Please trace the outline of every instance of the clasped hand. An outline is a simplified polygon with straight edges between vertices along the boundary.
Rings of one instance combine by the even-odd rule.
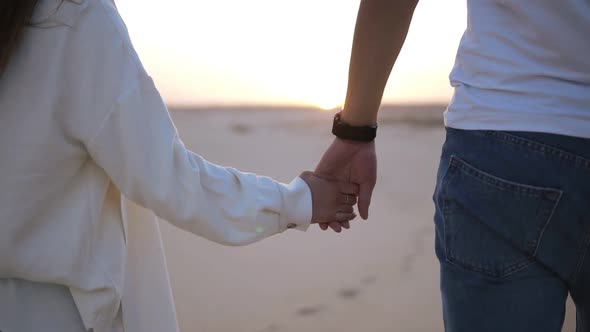
[[[341,232],[342,228],[350,229],[350,221],[356,217],[353,206],[358,203],[358,210],[362,219],[368,219],[369,209],[373,190],[376,182],[377,168],[377,162],[374,142],[367,143],[348,141],[336,138],[321,159],[314,172],[303,172],[300,177],[307,183],[311,190],[313,210],[312,223],[317,223],[323,231],[330,227],[336,232]]]

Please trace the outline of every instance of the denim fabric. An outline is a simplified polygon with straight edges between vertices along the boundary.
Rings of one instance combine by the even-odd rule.
[[[444,323],[446,332],[464,332],[561,331],[564,319],[566,299],[569,291],[576,305],[577,315],[577,332],[590,331],[590,256],[588,250],[590,239],[590,139],[542,133],[462,130],[447,128],[446,140],[443,147],[434,196],[436,236],[435,248],[440,265]]]

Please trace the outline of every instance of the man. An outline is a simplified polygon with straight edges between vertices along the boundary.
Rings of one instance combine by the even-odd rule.
[[[590,238],[590,0],[468,0],[468,25],[460,44],[455,65],[450,78],[455,93],[444,115],[447,135],[443,148],[435,192],[436,255],[439,259],[444,322],[446,331],[561,331],[568,291],[576,304],[578,331],[590,331],[590,258],[587,254]],[[358,206],[361,217],[367,219],[371,195],[376,179],[376,158],[373,138],[376,132],[377,114],[386,82],[406,37],[417,0],[361,0],[351,56],[348,88],[345,105],[333,123],[336,138],[317,166],[316,173],[322,176],[355,182],[360,186]],[[338,232],[349,223],[330,223],[330,227]]]

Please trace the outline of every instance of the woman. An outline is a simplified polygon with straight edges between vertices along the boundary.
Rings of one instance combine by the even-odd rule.
[[[455,94],[444,115],[447,136],[442,151],[435,193],[436,254],[439,259],[444,322],[447,332],[472,331],[561,331],[568,292],[577,306],[577,331],[590,331],[590,118],[590,1],[583,0],[467,0],[468,24],[460,44],[451,78]],[[359,10],[351,59],[347,99],[339,120],[353,126],[373,125],[388,77],[404,42],[418,0],[362,0]],[[362,217],[363,183],[370,190],[375,174],[357,167],[352,174],[342,171],[351,165],[363,165],[367,168],[375,168],[374,145],[350,146],[337,139],[315,172],[336,178],[350,178],[361,185],[359,211]],[[339,161],[340,168],[333,168],[333,160]]]
[[[214,241],[229,245],[245,245],[291,228],[305,230],[310,222],[345,222],[354,218],[353,207],[357,188],[350,184],[324,181],[307,172],[287,185],[266,178],[211,164],[185,148],[154,85],[133,49],[125,27],[111,0],[9,0],[2,3],[0,69],[0,189],[0,331],[84,331],[90,329],[97,332],[154,330],[161,318],[158,310],[138,311],[138,307],[162,302],[171,304],[169,293],[140,303],[127,295],[144,296],[143,292],[158,285],[142,285],[142,272],[147,279],[154,268],[147,263],[147,270],[141,270],[141,262],[163,257],[159,245],[159,234],[151,234],[152,243],[132,244],[133,248],[149,248],[151,256],[140,250],[128,253],[129,240],[149,231],[128,218],[134,214],[123,197],[129,198],[179,227]],[[172,331],[177,326],[172,322],[158,330]]]

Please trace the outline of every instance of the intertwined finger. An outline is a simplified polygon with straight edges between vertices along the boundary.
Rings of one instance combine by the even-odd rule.
[[[338,208],[339,213],[340,212],[347,213],[353,213],[354,211],[353,205],[343,205]]]
[[[349,221],[345,221],[347,222],[339,222],[323,223],[319,224],[321,230],[325,231],[329,229],[330,228],[334,230],[336,232],[340,232],[342,228],[346,229],[350,229],[350,225]]]
[[[331,222],[328,224],[330,228],[332,228],[335,232],[340,233],[342,229],[341,224],[338,222]]]
[[[357,196],[360,190],[359,185],[358,185],[354,183],[343,182],[339,182],[338,186],[341,193],[346,194],[353,195]]]
[[[319,225],[321,229],[325,231],[329,228],[333,229],[335,232],[340,233],[343,227],[345,229],[350,229],[350,225],[349,221],[356,217],[353,206],[349,205],[343,205],[339,207],[339,211],[335,213],[334,217],[336,221],[334,221],[327,223],[320,223]]]
[[[337,212],[335,216],[335,220],[338,222],[346,222],[351,220],[355,218],[357,214],[345,212]]]
[[[346,194],[347,195],[342,195],[342,202],[343,204],[352,206],[356,204],[357,202],[357,197],[356,195],[352,195]]]

